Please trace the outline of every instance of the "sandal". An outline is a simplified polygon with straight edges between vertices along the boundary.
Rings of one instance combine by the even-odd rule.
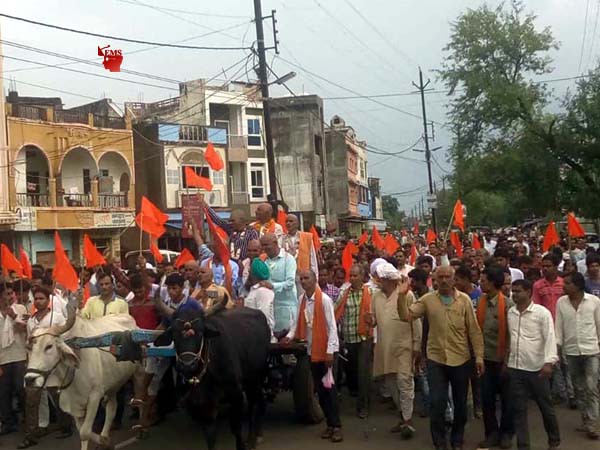
[[[22,442],[17,445],[17,449],[25,449],[34,446],[38,444],[38,442],[26,437]]]

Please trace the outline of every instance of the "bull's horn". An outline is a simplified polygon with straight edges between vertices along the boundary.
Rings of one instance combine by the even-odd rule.
[[[73,326],[75,322],[76,318],[76,309],[70,302],[67,306],[67,314],[66,323],[63,325],[54,327],[54,330],[57,335],[60,335],[70,330]]]

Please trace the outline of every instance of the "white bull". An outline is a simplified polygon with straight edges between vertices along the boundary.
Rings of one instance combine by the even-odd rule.
[[[67,322],[64,326],[35,330],[31,338],[31,346],[25,381],[31,387],[55,387],[60,389],[60,408],[73,417],[80,435],[82,450],[87,450],[90,440],[103,447],[110,447],[110,429],[116,413],[117,404],[116,393],[134,374],[140,365],[130,362],[117,362],[116,358],[105,349],[93,348],[83,348],[75,351],[64,342],[71,337],[90,337],[110,332],[131,330],[137,328],[134,319],[128,315],[111,315],[92,320],[83,319],[70,310]],[[106,399],[104,424],[100,435],[92,432],[92,428],[100,402]]]

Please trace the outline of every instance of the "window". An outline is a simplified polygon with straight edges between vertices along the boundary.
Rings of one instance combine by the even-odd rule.
[[[209,169],[208,167],[196,166],[183,166],[181,167],[182,175],[182,187],[184,188],[188,188],[188,187],[185,174],[185,167],[191,167],[192,170],[198,175],[207,178],[209,178]]]
[[[104,177],[108,177],[109,175],[109,170],[107,169],[100,169],[100,176]]]
[[[224,185],[224,171],[212,171],[212,181],[214,185]]]
[[[363,180],[366,176],[366,165],[365,161],[361,160],[360,161],[360,176]]]
[[[84,194],[89,194],[91,191],[91,185],[90,170],[88,169],[83,169],[83,178]]]
[[[256,119],[247,119],[248,129],[248,146],[261,146],[262,144],[260,121],[257,117]]]
[[[260,200],[266,198],[266,171],[264,163],[250,163],[250,192],[252,200]]]
[[[179,170],[177,169],[167,169],[167,184],[179,185]]]

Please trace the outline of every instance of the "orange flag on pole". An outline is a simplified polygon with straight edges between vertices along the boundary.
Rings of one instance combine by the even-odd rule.
[[[342,266],[345,271],[345,281],[349,281],[350,274],[349,273],[351,268],[354,263],[353,256],[353,247],[357,247],[353,243],[349,241],[345,247],[342,254]]]
[[[419,234],[419,224],[416,220],[413,229],[413,234],[414,236],[418,236]]]
[[[409,261],[409,264],[414,267],[417,259],[417,249],[415,245],[416,244],[412,244],[411,249]]]
[[[156,263],[162,263],[164,259],[163,255],[161,254],[159,249],[154,239],[152,239],[150,243],[150,250],[153,255],[155,259]]]
[[[23,267],[19,261],[11,251],[5,244],[1,244],[0,247],[2,271],[4,276],[8,276],[10,271],[14,271],[19,277],[23,277]]]
[[[178,269],[186,263],[191,261],[195,261],[195,259],[192,253],[186,248],[183,249],[183,250],[177,258],[174,263],[174,267]]]
[[[373,228],[372,235],[371,240],[372,238],[372,243],[374,247],[382,251],[385,247],[385,243],[379,232],[375,226]]]
[[[463,252],[462,243],[458,235],[455,231],[451,231],[450,234],[450,239],[451,243],[456,250],[457,255],[458,257],[462,257],[463,256]]]
[[[567,218],[568,224],[567,222],[568,233],[570,237],[574,237],[576,238],[581,237],[585,237],[585,231],[573,213],[568,213]]]
[[[55,231],[55,265],[52,274],[54,280],[69,290],[74,291],[78,290],[79,284],[78,277],[66,254],[59,235],[57,231]]]
[[[32,278],[32,266],[29,258],[27,254],[24,249],[20,246],[20,255],[19,260],[23,269],[23,274],[25,278],[30,279]]]
[[[310,229],[310,233],[312,234],[313,245],[314,247],[316,252],[319,252],[321,248],[321,243],[319,235],[314,225],[312,225]]]
[[[219,257],[223,265],[225,273],[225,287],[231,295],[233,295],[232,276],[232,270],[230,264],[230,257],[231,259],[230,251],[225,240],[223,240],[219,234],[218,229],[209,214],[207,214],[206,218],[211,236],[215,252]]]
[[[223,170],[224,166],[223,161],[221,157],[215,149],[213,144],[209,141],[206,148],[205,152],[204,157],[207,162],[213,171],[219,171]]]
[[[428,245],[432,243],[435,243],[437,239],[437,235],[436,234],[432,229],[428,229],[426,233],[426,241]]]
[[[142,198],[140,213],[137,215],[135,220],[140,229],[148,233],[152,236],[157,238],[161,236],[166,230],[164,226],[170,216],[165,214],[144,196]]]
[[[384,241],[385,245],[385,249],[390,256],[394,255],[400,246],[396,239],[393,237],[391,233],[388,233],[385,238]]]
[[[543,244],[542,248],[545,253],[553,246],[559,243],[560,240],[556,229],[554,221],[551,221],[548,225],[544,237]]]
[[[464,220],[464,213],[463,206],[460,200],[461,199],[458,199],[455,204],[454,209],[454,215],[453,224],[457,226],[460,230],[464,232],[465,225]]]
[[[86,268],[92,268],[99,265],[105,265],[106,261],[102,254],[98,251],[96,247],[87,234],[84,234],[83,241],[83,255],[86,262],[85,265]]]
[[[360,246],[365,245],[369,238],[368,232],[365,230],[360,237],[358,241],[358,245]]]
[[[482,247],[480,240],[477,233],[473,233],[472,238],[472,248],[475,250],[481,249]]]
[[[203,189],[207,191],[212,191],[213,185],[210,179],[199,175],[189,166],[185,166],[185,177],[187,186]]]
[[[283,232],[287,234],[288,232],[286,224],[288,214],[283,210],[278,210],[277,215],[277,223],[282,226]]]

